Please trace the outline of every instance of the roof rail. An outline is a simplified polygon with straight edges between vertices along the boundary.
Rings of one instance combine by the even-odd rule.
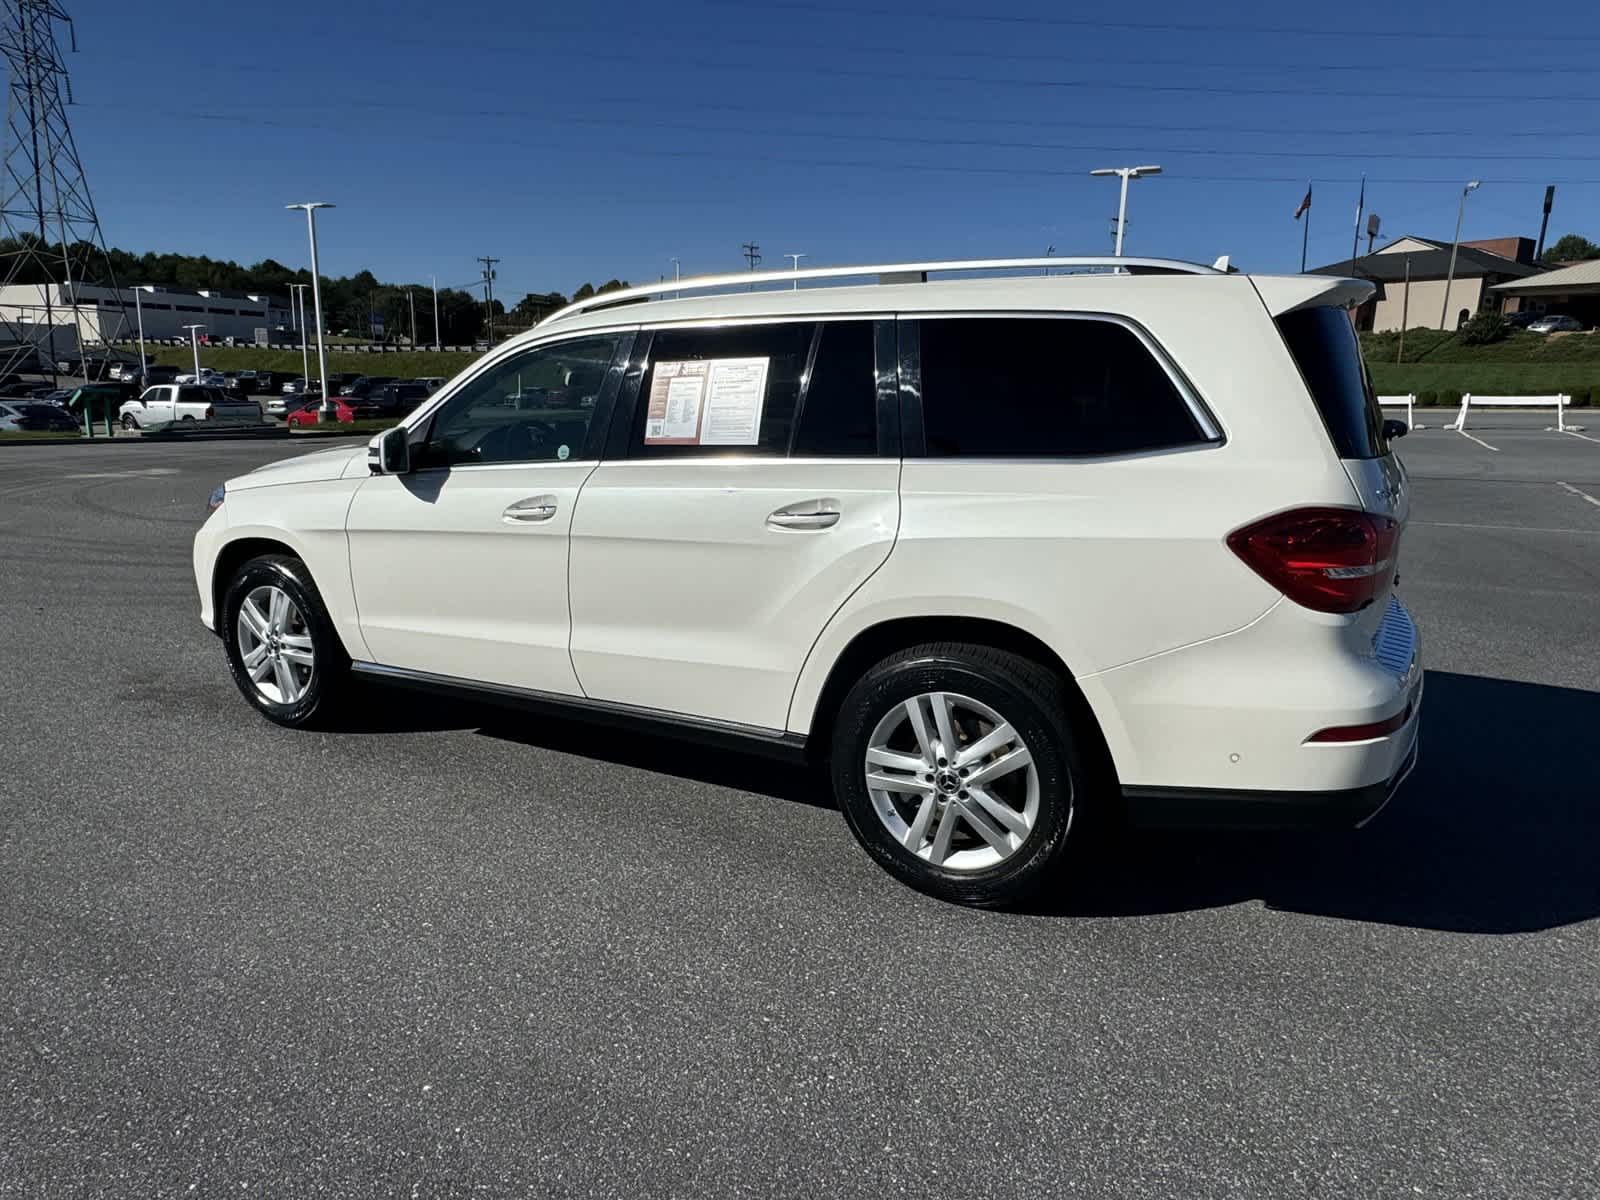
[[[731,273],[694,277],[637,286],[595,295],[573,303],[539,321],[542,326],[596,308],[639,301],[663,294],[812,280],[942,272],[971,272],[1025,269],[1096,269],[1132,274],[1219,274],[1215,268],[1180,260],[1108,256],[1050,257],[930,261]]]

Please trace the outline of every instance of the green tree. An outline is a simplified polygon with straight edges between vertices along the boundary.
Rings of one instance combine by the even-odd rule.
[[[1545,250],[1545,260],[1549,262],[1567,262],[1600,259],[1600,246],[1575,233],[1567,233]]]

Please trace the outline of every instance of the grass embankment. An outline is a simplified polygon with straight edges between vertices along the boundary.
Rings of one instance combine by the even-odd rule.
[[[438,352],[412,351],[389,353],[349,352],[331,346],[326,353],[329,372],[351,372],[407,378],[436,376],[451,378],[480,356],[470,352]],[[249,347],[201,347],[200,365],[224,372],[247,369],[266,370],[298,376],[302,373],[302,355],[298,350],[264,349]],[[186,370],[193,367],[193,353],[185,347],[146,346],[156,363]],[[311,369],[314,378],[317,371],[317,360],[314,352],[311,356]]]
[[[1398,333],[1365,334],[1360,341],[1377,390],[1382,394],[1416,394],[1420,403],[1459,404],[1461,394],[1520,395],[1569,394],[1575,405],[1600,404],[1600,334],[1543,336],[1517,331],[1498,342],[1476,346],[1464,344],[1458,335],[1435,330],[1413,329],[1405,334],[1403,361],[1396,361],[1400,346]]]

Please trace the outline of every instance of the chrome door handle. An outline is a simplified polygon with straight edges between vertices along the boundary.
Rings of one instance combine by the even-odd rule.
[[[840,520],[841,514],[837,500],[831,499],[819,499],[800,502],[778,509],[767,517],[766,524],[771,528],[786,530],[818,530],[832,527]]]
[[[514,503],[503,510],[502,517],[505,521],[519,523],[534,523],[549,520],[557,512],[557,498],[552,495],[541,495],[524,499]]]

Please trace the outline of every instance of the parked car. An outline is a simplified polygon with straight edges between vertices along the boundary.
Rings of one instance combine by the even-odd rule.
[[[173,380],[178,384],[197,384],[210,387],[223,388],[227,386],[226,376],[212,368],[202,367],[197,374],[191,370],[178,373]]]
[[[395,381],[375,388],[366,397],[383,415],[402,416],[413,410],[429,396],[429,390],[420,383]]]
[[[848,825],[873,859],[907,883],[956,902],[1010,904],[1050,881],[1063,852],[1100,818],[1181,825],[1351,826],[1386,804],[1414,763],[1423,681],[1416,629],[1394,589],[1411,488],[1389,442],[1406,427],[1382,418],[1346,311],[1374,294],[1367,280],[1236,274],[1175,262],[1102,258],[1066,262],[1121,271],[1020,277],[977,262],[991,277],[817,288],[800,310],[785,289],[707,295],[713,285],[677,280],[574,304],[510,340],[367,447],[275,462],[217,488],[193,550],[202,621],[217,633],[240,693],[268,719],[291,728],[341,720],[351,675],[612,723],[624,733],[650,730],[824,766]],[[926,264],[889,264],[871,273],[913,278]]]
[[[360,398],[365,398],[375,389],[387,384],[399,381],[398,377],[388,376],[367,376],[363,375],[340,387],[338,394]]]
[[[254,373],[254,391],[258,394],[272,394],[277,391],[281,374],[266,370],[259,370]]]
[[[316,380],[307,380],[303,377],[296,377],[282,384],[281,394],[288,397],[316,395],[320,395],[320,383]]]
[[[1525,329],[1544,315],[1532,310],[1521,310],[1503,315],[1507,325],[1515,329]]]
[[[1545,334],[1556,332],[1568,332],[1581,331],[1584,327],[1580,322],[1570,316],[1551,314],[1544,316],[1533,322],[1527,327],[1530,333]]]
[[[429,395],[436,391],[448,381],[445,377],[418,377],[410,381],[423,386]]]
[[[259,424],[261,420],[260,408],[256,402],[219,388],[210,386],[173,384],[148,388],[138,398],[127,401],[117,410],[123,429],[142,429],[152,425],[176,422],[209,421],[221,424]]]
[[[343,397],[335,397],[334,402],[335,409],[334,420],[343,423],[375,418],[384,414],[375,406]],[[298,427],[317,424],[322,418],[320,400],[312,400],[287,415],[286,424],[293,427]]]
[[[74,432],[79,428],[76,420],[64,409],[54,405],[5,400],[0,402],[0,431]]]

